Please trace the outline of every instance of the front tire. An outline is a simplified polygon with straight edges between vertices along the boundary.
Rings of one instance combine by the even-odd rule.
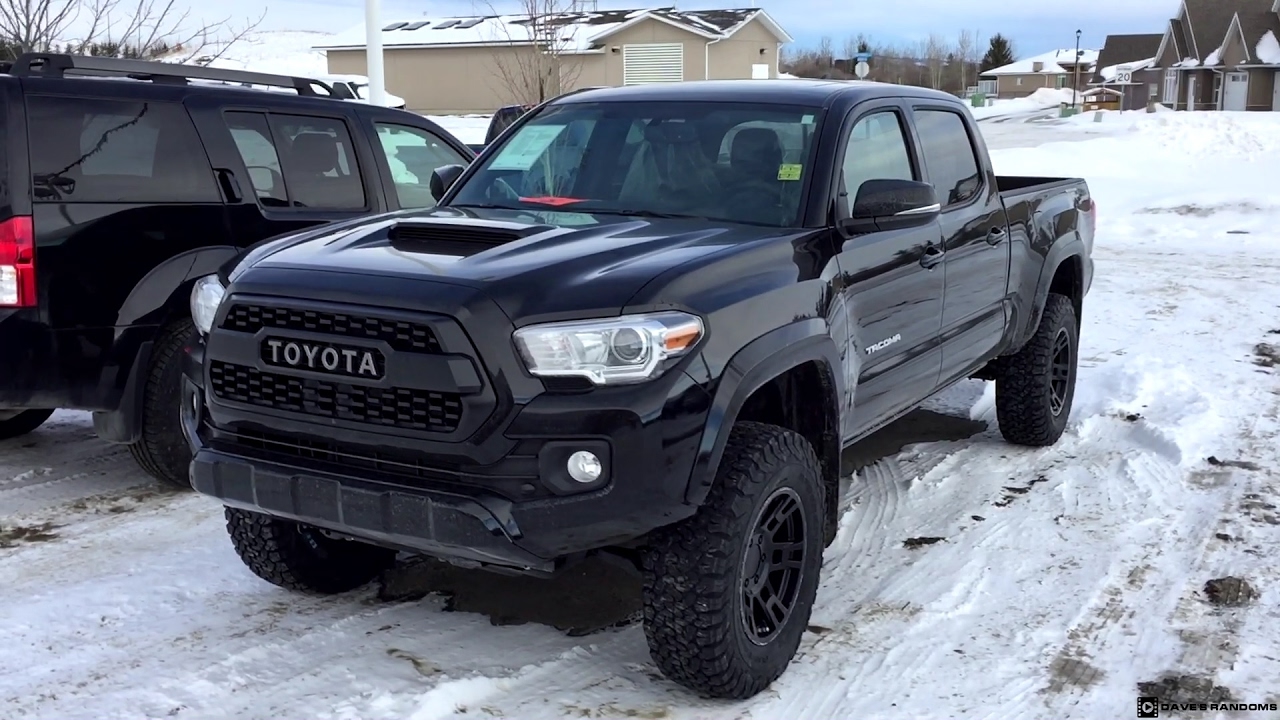
[[[811,445],[800,434],[772,425],[744,421],[733,428],[713,487],[703,508],[693,517],[653,534],[642,558],[644,626],[652,658],[666,676],[707,698],[747,699],[764,690],[786,671],[798,648],[816,597],[824,543],[825,500],[820,465]]]
[[[51,409],[46,410],[24,410],[0,420],[0,440],[4,440],[18,437],[28,434],[43,425],[55,411]]]
[[[1005,358],[1000,375],[996,382],[996,405],[998,425],[1005,440],[1014,444],[1037,447],[1054,445],[1064,432],[1073,403],[1078,361],[1078,324],[1071,299],[1059,294],[1049,294],[1037,331],[1028,343],[1016,354]]]
[[[225,511],[228,532],[237,553],[248,568],[260,578],[285,589],[312,594],[333,594],[350,591],[368,583],[394,563],[396,551],[359,542],[328,537],[311,526],[250,511],[228,507]]]
[[[180,411],[182,371],[181,367],[182,349],[194,332],[194,326],[190,319],[183,318],[163,328],[156,341],[148,370],[142,410],[142,432],[139,440],[129,445],[130,451],[138,465],[147,473],[158,480],[188,490],[191,486],[189,473],[192,451],[181,429]]]

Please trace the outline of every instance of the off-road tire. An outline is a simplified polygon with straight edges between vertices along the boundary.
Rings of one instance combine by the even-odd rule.
[[[18,437],[28,434],[43,425],[55,411],[49,408],[48,410],[26,410],[6,420],[0,421],[0,440],[4,440]]]
[[[665,676],[707,698],[746,699],[762,691],[782,675],[794,657],[807,626],[817,589],[824,545],[825,501],[820,464],[811,444],[795,432],[765,423],[743,422],[733,427],[714,485],[703,507],[693,517],[653,533],[642,555],[644,628],[652,658]],[[742,590],[747,572],[743,564],[751,534],[768,501],[782,488],[794,493],[803,511],[803,559],[793,610],[766,645],[755,644],[749,636],[743,614]]]
[[[128,446],[137,464],[147,473],[158,480],[177,487],[189,489],[191,485],[189,471],[192,452],[180,426],[181,380],[181,351],[194,332],[194,326],[189,319],[184,318],[164,327],[155,341],[147,370],[142,411],[142,430],[140,439]]]
[[[251,511],[228,507],[225,511],[228,532],[237,553],[248,568],[260,578],[285,589],[310,594],[334,594],[350,591],[368,583],[393,564],[396,556],[396,551],[354,541],[337,539],[326,536],[313,527]]]
[[[1035,334],[1018,353],[1003,359],[1000,373],[996,383],[996,405],[998,425],[1005,440],[1013,444],[1037,447],[1054,445],[1064,432],[1073,402],[1078,368],[1078,324],[1072,302],[1066,296],[1050,293]],[[1056,341],[1061,334],[1067,339],[1070,362],[1065,401],[1055,414],[1052,399],[1053,361]]]

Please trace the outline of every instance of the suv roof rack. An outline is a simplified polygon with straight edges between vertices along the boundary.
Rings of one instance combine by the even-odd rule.
[[[70,72],[82,75],[95,76],[123,75],[134,79],[183,84],[192,79],[289,88],[296,90],[299,95],[325,97],[334,97],[333,89],[324,82],[309,78],[154,61],[52,53],[23,53],[5,69],[11,75],[19,77],[63,77]],[[327,95],[321,95],[314,90],[316,86],[324,89]]]

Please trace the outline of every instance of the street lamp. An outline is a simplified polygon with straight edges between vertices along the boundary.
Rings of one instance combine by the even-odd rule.
[[[1072,112],[1076,106],[1076,101],[1079,91],[1079,71],[1081,54],[1079,48],[1082,31],[1078,29],[1075,34],[1076,40],[1074,74],[1073,87],[1073,97],[1071,105]],[[375,2],[378,0],[366,0],[366,2]]]
[[[364,0],[365,4],[366,46],[366,65],[369,82],[368,89],[370,103],[377,106],[385,106],[385,91],[382,34],[380,16],[380,0]]]

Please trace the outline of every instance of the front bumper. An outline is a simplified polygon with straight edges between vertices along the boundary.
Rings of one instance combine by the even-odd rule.
[[[623,544],[690,515],[696,510],[684,500],[710,402],[707,392],[679,368],[648,384],[576,392],[500,393],[493,413],[476,432],[458,442],[412,438],[394,429],[363,428],[222,402],[204,393],[208,369],[203,342],[196,342],[186,354],[182,426],[194,451],[190,474],[194,488],[231,506],[298,521],[375,543],[464,563],[481,563],[527,572],[554,572],[563,558],[594,549]],[[598,482],[584,485],[569,479],[565,462],[575,450],[590,450],[603,460],[604,473]]]

